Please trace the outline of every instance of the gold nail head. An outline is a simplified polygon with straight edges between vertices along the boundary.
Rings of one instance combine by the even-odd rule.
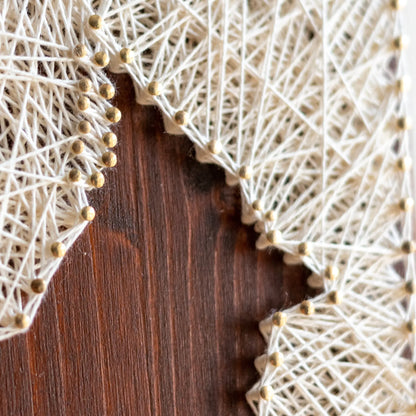
[[[416,251],[416,247],[415,242],[411,241],[406,241],[402,243],[401,250],[406,254],[411,254],[415,252]]]
[[[101,97],[107,100],[109,100],[113,98],[115,94],[115,89],[111,84],[107,83],[103,84],[99,87],[99,93]]]
[[[331,291],[328,296],[331,303],[338,305],[342,303],[342,295],[337,291]]]
[[[91,28],[95,30],[101,29],[103,25],[103,21],[100,15],[91,15],[89,18],[88,23]]]
[[[105,166],[110,168],[116,166],[117,162],[117,158],[116,154],[110,151],[106,151],[108,152],[103,153],[102,157],[102,161]]]
[[[101,51],[99,52],[97,52],[94,56],[94,61],[97,66],[104,67],[108,65],[110,61],[109,57],[106,52]]]
[[[44,293],[46,290],[46,283],[43,279],[37,278],[33,280],[32,279],[30,286],[33,293],[39,294]]]
[[[91,130],[91,125],[89,121],[85,120],[82,120],[78,125],[78,130],[80,134],[89,134]]]
[[[148,93],[153,96],[159,96],[162,92],[162,88],[160,83],[156,81],[153,81],[148,84],[147,89]]]
[[[397,120],[397,127],[401,130],[409,130],[412,128],[412,124],[411,120],[407,117],[402,117],[398,119]]]
[[[90,183],[96,188],[102,188],[105,182],[105,180],[104,176],[101,172],[97,171],[90,176]]]
[[[252,209],[256,211],[262,211],[264,208],[263,202],[260,200],[255,200],[252,204]]]
[[[28,328],[30,324],[30,319],[27,314],[21,313],[19,313],[15,315],[14,320],[14,324],[16,328],[23,329]]]
[[[308,243],[307,242],[303,242],[298,245],[298,254],[302,256],[309,256],[310,254],[310,247]]]
[[[398,206],[399,204],[399,208],[401,211],[408,212],[412,210],[414,206],[414,201],[412,198],[408,197],[400,200]]]
[[[339,274],[339,269],[335,266],[330,265],[328,266],[327,266],[324,273],[326,279],[327,278],[329,280],[334,281],[338,278]]]
[[[274,312],[272,319],[273,325],[282,328],[287,322],[287,317],[286,313],[282,312],[276,312],[275,314]]]
[[[396,11],[400,10],[401,9],[406,6],[406,1],[404,0],[391,0],[390,4],[392,9]]]
[[[283,363],[284,361],[284,357],[282,353],[278,352],[274,352],[269,356],[269,360],[270,364],[276,367],[280,367]]]
[[[398,91],[402,93],[410,90],[411,86],[411,81],[410,77],[406,76],[405,76],[401,79],[397,80],[396,85]]]
[[[120,121],[121,117],[121,111],[116,107],[110,107],[106,110],[105,115],[105,117],[108,121],[112,123],[116,123]]]
[[[399,50],[403,50],[407,48],[409,44],[409,39],[407,36],[403,35],[394,39],[393,44],[394,48],[398,49]]]
[[[80,111],[86,111],[90,106],[90,101],[88,97],[82,96],[84,97],[80,97],[77,102],[77,106]]]
[[[77,182],[81,180],[81,173],[78,169],[74,168],[72,169],[71,169],[68,175],[69,180],[72,182]]]
[[[406,281],[405,289],[407,293],[412,295],[415,294],[416,294],[416,282],[415,280],[411,280],[407,282]]]
[[[83,44],[79,44],[75,46],[73,50],[73,55],[78,58],[82,58],[86,56],[87,54],[87,49],[85,45]]]
[[[71,151],[75,154],[77,155],[82,154],[85,148],[84,142],[81,140],[75,140],[72,145],[71,147]]]
[[[130,48],[122,48],[120,51],[119,56],[120,54],[120,59],[123,63],[128,64],[130,64],[133,60],[133,54]]]
[[[182,110],[175,112],[174,119],[175,123],[180,126],[186,126],[189,122],[189,116],[187,112]]]
[[[407,171],[411,169],[413,163],[411,158],[409,156],[406,156],[399,158],[396,163],[397,168],[402,171]]]
[[[253,173],[252,168],[249,166],[243,166],[239,169],[238,173],[239,177],[244,180],[247,180],[251,178]]]
[[[102,136],[102,140],[105,145],[109,148],[112,148],[116,146],[118,140],[116,135],[112,132],[107,132]]]
[[[60,242],[54,242],[51,246],[51,251],[52,255],[56,258],[61,258],[65,256],[66,252],[66,248],[64,244]]]
[[[406,323],[408,324],[406,326],[408,331],[413,334],[416,334],[416,320],[412,320]]]
[[[267,231],[266,237],[269,243],[273,245],[276,245],[280,243],[281,242],[281,238],[282,236],[280,231],[276,230],[272,230],[268,232]]]
[[[277,220],[277,215],[276,211],[272,210],[270,210],[266,212],[265,217],[266,220],[272,222]]]
[[[271,386],[264,386],[260,388],[260,396],[263,400],[268,401],[270,401],[273,397],[274,394]]]
[[[302,302],[300,306],[300,311],[305,315],[309,315],[307,316],[314,314],[315,310],[315,308],[312,302],[308,300],[306,300]]]
[[[211,140],[208,144],[207,147],[210,153],[215,154],[219,154],[222,150],[222,146],[221,141],[213,139],[215,140]]]
[[[88,221],[90,222],[94,220],[96,213],[95,209],[91,206],[86,206],[81,209],[80,214],[83,220]]]
[[[90,91],[92,87],[92,83],[90,79],[88,78],[84,78],[80,80],[78,84],[79,88],[82,92],[86,93]]]

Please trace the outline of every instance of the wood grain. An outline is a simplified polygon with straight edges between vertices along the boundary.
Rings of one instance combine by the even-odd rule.
[[[258,322],[274,308],[280,308],[301,300],[305,294],[306,271],[299,267],[285,267],[278,251],[261,252],[255,251],[256,232],[240,223],[238,190],[226,187],[222,170],[212,165],[201,165],[195,160],[191,143],[185,138],[164,134],[161,118],[156,109],[135,105],[132,85],[127,76],[116,77],[119,94],[115,101],[122,111],[123,119],[119,126],[118,167],[106,172],[107,186],[91,195],[92,204],[97,209],[98,217],[71,249],[55,277],[33,325],[28,333],[0,344],[0,416],[50,415],[165,415],[174,416],[251,415],[243,395],[257,379],[252,360],[264,350],[265,345],[257,329]]]

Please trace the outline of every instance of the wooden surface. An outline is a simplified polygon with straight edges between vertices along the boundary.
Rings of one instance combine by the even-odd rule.
[[[119,92],[116,102],[123,112],[123,119],[118,128],[120,143],[116,150],[119,158],[118,167],[106,172],[107,185],[90,196],[99,216],[73,247],[56,275],[35,321],[28,333],[0,344],[0,416],[112,415],[181,416],[251,415],[243,395],[258,378],[252,360],[264,351],[265,345],[257,329],[258,322],[274,309],[287,306],[302,299],[307,272],[301,268],[284,267],[279,252],[257,252],[254,247],[256,235],[252,228],[240,224],[238,190],[226,187],[222,171],[213,165],[201,165],[195,160],[190,142],[184,137],[175,137],[164,134],[160,115],[155,109],[135,105],[131,81],[125,76],[116,78]]]

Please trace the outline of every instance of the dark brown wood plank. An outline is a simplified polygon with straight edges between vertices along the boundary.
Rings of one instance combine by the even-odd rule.
[[[260,252],[255,250],[256,232],[240,223],[238,190],[226,187],[222,171],[216,166],[199,164],[194,158],[191,143],[185,138],[164,134],[161,118],[156,109],[135,105],[132,85],[127,76],[117,77],[118,92],[116,103],[124,114],[118,130],[120,144],[117,149],[120,164],[106,174],[107,184],[103,189],[92,193],[91,199],[99,215],[69,252],[52,285],[29,333],[0,344],[0,414],[9,416],[46,415],[162,415],[178,416],[251,415],[243,394],[258,379],[252,361],[266,348],[258,331],[258,322],[273,310],[303,299],[307,272],[301,268],[286,268],[278,251]]]

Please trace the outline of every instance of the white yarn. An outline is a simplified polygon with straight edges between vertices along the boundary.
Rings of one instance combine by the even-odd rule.
[[[105,111],[110,105],[96,93],[100,84],[110,82],[103,73],[91,60],[93,50],[89,48],[86,58],[74,59],[73,50],[76,45],[85,41],[84,35],[74,23],[84,21],[86,17],[78,1],[40,0],[4,0],[0,9],[0,253],[0,341],[21,332],[32,320],[43,296],[31,290],[31,281],[42,278],[47,285],[62,259],[53,257],[50,245],[59,241],[69,248],[87,224],[80,216],[80,210],[88,204],[86,193],[91,187],[88,181],[89,176],[103,166],[101,155],[106,150],[101,138],[110,123],[103,118]],[[79,79],[88,77],[94,86],[88,94],[92,104],[86,112],[80,112],[77,108],[77,100],[82,94],[78,87]],[[91,134],[81,135],[76,131],[80,120],[90,120],[92,127]],[[85,145],[85,151],[77,157],[70,149],[76,139],[82,139]],[[69,182],[68,173],[72,167],[82,171],[82,179],[76,183]]]
[[[9,52],[0,58],[9,73],[23,81],[11,91],[3,86],[3,96],[18,97],[18,107],[23,109],[11,133],[2,142],[1,184],[3,201],[16,197],[16,203],[2,203],[2,222],[7,217],[12,231],[2,228],[8,245],[24,245],[31,252],[32,268],[27,268],[23,258],[5,280],[6,292],[1,310],[7,320],[22,310],[31,317],[40,297],[30,297],[26,305],[20,297],[34,271],[48,280],[58,263],[46,256],[48,243],[64,237],[70,243],[84,225],[74,220],[80,207],[78,198],[85,198],[83,186],[73,192],[63,179],[67,163],[76,163],[64,149],[77,117],[63,108],[74,103],[69,85],[80,75],[73,59],[62,59],[84,35],[93,40],[95,50],[105,50],[114,58],[110,69],[116,72],[128,71],[136,84],[138,102],[159,104],[168,132],[185,132],[196,145],[198,159],[223,165],[229,184],[240,184],[243,198],[243,222],[254,223],[261,233],[258,248],[276,246],[292,256],[291,261],[303,261],[315,275],[323,276],[328,265],[341,270],[337,281],[324,280],[324,293],[313,300],[315,315],[299,314],[299,305],[286,311],[288,322],[282,327],[270,326],[270,318],[261,325],[268,344],[266,361],[257,360],[262,377],[247,398],[256,415],[347,415],[414,414],[413,364],[402,356],[409,344],[414,347],[414,336],[407,333],[406,324],[414,318],[414,299],[405,293],[403,280],[392,265],[402,257],[401,243],[411,237],[411,212],[401,213],[397,204],[411,193],[410,177],[397,169],[397,159],[408,154],[407,132],[398,128],[397,121],[406,111],[395,81],[402,73],[400,54],[393,46],[393,40],[401,33],[401,26],[390,0],[251,0],[192,1],[184,0],[99,0],[63,10],[60,1],[34,2],[38,9],[29,11],[19,20],[17,10],[26,10],[24,1],[8,3],[11,23],[3,11],[0,36],[7,42]],[[24,82],[37,84],[44,76],[29,65],[22,70],[10,42],[38,45],[40,39],[48,42],[44,48],[65,67],[46,71],[49,77],[43,89],[34,89],[33,109],[25,106],[29,90]],[[37,199],[32,188],[17,179],[16,162],[27,159],[41,123],[44,119],[48,142],[60,151],[43,161],[44,170],[38,175],[40,149],[36,148],[36,161],[23,167],[26,173],[43,192]],[[99,163],[94,156],[103,151],[101,142],[95,136],[90,138],[97,145],[82,165],[89,174]],[[129,66],[120,66],[116,58],[123,46],[131,49],[135,58]],[[87,16],[95,12],[103,18],[103,27],[97,30],[87,27]],[[284,355],[284,362],[277,368],[267,358],[276,350]],[[327,295],[334,291],[344,297],[340,305],[329,304]],[[102,77],[87,61],[83,68],[91,78]],[[162,93],[153,97],[147,86],[158,81]],[[36,50],[36,63],[57,64]],[[414,257],[409,256],[407,279],[412,279]],[[3,251],[20,260],[20,251],[9,248]],[[22,185],[15,194],[8,191],[12,183]],[[38,207],[31,215],[19,207]],[[7,325],[3,338],[17,329]],[[1,266],[7,271],[10,257],[4,258]],[[53,88],[51,79],[58,78],[59,89]],[[48,187],[62,187],[62,193],[50,191]],[[62,224],[69,229],[61,235],[58,226]],[[48,28],[47,19],[61,23]],[[101,133],[98,115],[94,127]],[[38,242],[33,231],[42,230]],[[71,217],[68,205],[77,207]],[[23,234],[34,222],[30,235]],[[47,101],[51,98],[57,103],[55,108]],[[175,119],[177,111],[187,111]],[[17,217],[24,212],[24,221]],[[16,223],[23,224],[19,232]]]
[[[291,262],[303,261],[324,283],[324,293],[313,300],[316,311],[312,317],[300,313],[299,305],[286,311],[288,322],[283,328],[270,327],[271,317],[261,325],[268,345],[266,361],[258,360],[261,378],[247,397],[256,415],[346,415],[415,414],[412,363],[403,356],[414,336],[407,331],[406,323],[414,317],[414,299],[405,293],[403,280],[391,265],[402,257],[401,244],[411,237],[411,212],[400,213],[399,200],[411,195],[410,178],[397,169],[397,159],[408,154],[407,132],[396,124],[405,113],[402,94],[397,91],[397,79],[402,76],[400,52],[392,46],[402,30],[393,3],[387,0],[279,1],[107,1],[94,2],[94,9],[105,21],[102,31],[95,32],[97,43],[116,54],[121,46],[131,48],[135,56],[134,62],[121,70],[129,72],[136,84],[138,101],[145,104],[157,103],[164,114],[166,130],[173,133],[184,131],[196,145],[198,159],[224,166],[229,184],[240,184],[243,199],[243,222],[255,223],[261,234],[257,244],[260,249],[274,245],[289,254]],[[189,124],[181,129],[174,125],[175,113],[182,110],[189,114]],[[340,277],[335,282],[322,278],[328,265],[340,269]],[[286,357],[280,368],[269,363],[267,357],[277,350]],[[161,85],[161,94],[152,98],[147,86],[156,81]],[[333,290],[344,299],[340,305],[333,305],[328,299]],[[412,255],[408,268],[412,268],[414,260]]]

